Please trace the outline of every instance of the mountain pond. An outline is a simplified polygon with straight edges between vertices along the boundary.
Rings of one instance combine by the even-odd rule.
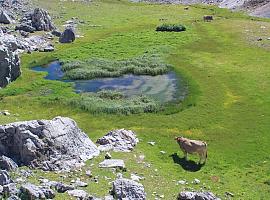
[[[99,78],[88,80],[67,80],[63,79],[64,73],[61,69],[61,62],[57,61],[54,61],[45,66],[38,66],[31,68],[35,71],[42,72],[49,72],[44,78],[50,80],[54,80],[74,83],[74,88],[77,93],[89,92],[93,92],[95,93],[102,90],[116,90],[122,92],[125,96],[130,97],[139,95],[143,94],[151,97],[157,100],[162,103],[171,102],[176,101],[183,100],[187,93],[187,88],[180,84],[182,82],[179,78],[174,72],[170,72],[166,74],[154,76],[144,75],[137,75],[129,74],[118,77],[108,78]]]

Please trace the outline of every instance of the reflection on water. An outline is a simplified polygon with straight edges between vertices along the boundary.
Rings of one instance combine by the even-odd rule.
[[[133,75],[131,74],[113,78],[101,78],[89,80],[63,80],[67,82],[74,82],[76,92],[97,92],[101,90],[116,90],[120,91],[124,94],[129,97],[142,94],[150,96],[162,102],[167,102],[177,100],[182,100],[186,95],[186,89],[181,86],[175,73],[171,72],[163,75],[154,76],[138,75]],[[49,73],[45,78],[51,80],[62,80],[64,75],[62,71],[60,62],[56,61],[51,63],[45,67],[34,67],[33,70],[38,71],[44,71]]]

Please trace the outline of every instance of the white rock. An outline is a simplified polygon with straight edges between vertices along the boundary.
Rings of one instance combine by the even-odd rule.
[[[67,193],[71,196],[78,198],[83,199],[89,196],[88,193],[83,190],[80,190],[77,189],[73,190],[68,190]]]
[[[199,179],[195,179],[191,182],[194,184],[199,184],[200,182],[200,180]]]
[[[103,162],[99,163],[99,167],[102,168],[117,168],[124,169],[125,167],[124,161],[120,159],[105,159]]]
[[[144,178],[139,176],[135,174],[131,174],[131,180],[139,182],[139,181],[144,179]]]

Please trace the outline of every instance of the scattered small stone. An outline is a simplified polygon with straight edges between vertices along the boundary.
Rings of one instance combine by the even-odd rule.
[[[16,186],[16,183],[9,183],[11,184],[4,185],[3,188],[3,193],[7,196],[15,195],[18,194],[19,191]]]
[[[117,173],[117,179],[122,179],[123,178],[123,174],[121,173]]]
[[[44,48],[44,52],[51,52],[55,50],[53,46],[52,45],[48,45],[48,46]]]
[[[12,115],[8,112],[10,111],[3,111],[3,115],[7,116]]]
[[[257,41],[262,41],[263,39],[262,38],[258,38]]]
[[[200,199],[207,200],[220,200],[220,198],[216,197],[213,193],[209,192],[195,192],[183,191],[185,192],[180,192],[178,196],[177,200],[196,200]]]
[[[199,184],[200,182],[200,180],[199,179],[195,179],[191,182],[194,184]]]
[[[151,141],[147,143],[151,145],[154,146],[155,144],[155,142]]]
[[[88,185],[88,184],[84,182],[79,179],[77,179],[74,184],[76,187],[87,187]]]
[[[104,200],[114,200],[113,196],[109,195],[107,196],[106,197],[105,195]]]
[[[125,165],[123,160],[117,159],[107,159],[103,161],[104,162],[99,163],[99,167],[102,168],[116,168],[125,169]]]
[[[186,185],[187,183],[187,181],[185,180],[179,180],[178,182],[177,180],[177,185]]]
[[[48,188],[42,188],[32,184],[28,183],[23,185],[22,185],[20,189],[21,194],[27,199],[51,199],[55,197],[54,191]]]
[[[108,133],[104,136],[99,139],[95,142],[101,145],[98,148],[102,151],[106,151],[111,150],[119,152],[129,152],[134,149],[134,148],[137,144],[139,141],[137,137],[136,136],[135,132],[134,132],[130,130],[121,129],[117,130],[113,130]]]
[[[166,154],[166,152],[164,151],[160,151],[161,154]]]
[[[234,194],[230,192],[226,191],[228,192],[225,192],[226,197],[227,196],[234,197]]]
[[[108,151],[105,155],[105,159],[111,159],[112,157],[110,153]]]
[[[92,173],[91,170],[88,170],[85,172],[86,176],[91,177],[92,177]]]
[[[12,195],[8,198],[6,199],[8,200],[22,200],[16,195]]]
[[[135,174],[131,174],[131,180],[139,182],[139,181],[144,179],[144,178],[139,176]]]
[[[70,190],[66,192],[71,196],[81,199],[84,199],[88,197],[89,196],[88,193],[83,190],[80,190],[76,189],[74,190]]]
[[[57,183],[55,186],[56,191],[60,193],[63,193],[70,190],[74,190],[74,187],[70,185],[68,185],[61,183]]]
[[[61,32],[57,30],[54,30],[50,33],[53,33],[51,34],[57,37],[60,37],[62,33]]]
[[[118,179],[113,182],[113,186],[112,193],[115,199],[130,199],[145,200],[146,198],[146,193],[145,193],[143,185],[132,180],[121,178],[123,179]]]

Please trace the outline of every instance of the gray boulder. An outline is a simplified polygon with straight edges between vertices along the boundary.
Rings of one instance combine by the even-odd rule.
[[[0,153],[9,157],[16,158],[15,160],[21,165],[25,165],[50,171],[59,170],[66,170],[68,171],[83,166],[85,161],[99,155],[99,151],[96,146],[85,133],[80,130],[77,125],[76,122],[69,118],[57,117],[51,120],[37,120],[22,122],[18,122],[0,126]]]
[[[180,200],[220,200],[220,198],[217,198],[213,193],[209,192],[194,192],[184,191],[179,194],[177,199]]]
[[[105,159],[103,162],[99,163],[99,167],[102,168],[116,168],[125,169],[125,165],[123,160],[117,159]]]
[[[35,28],[30,25],[25,23],[22,23],[18,25],[15,27],[15,30],[18,30],[26,32],[33,33],[35,30]]]
[[[57,37],[60,37],[62,33],[61,32],[57,30],[54,30],[50,33],[53,33],[51,34]]]
[[[32,26],[38,31],[50,31],[55,29],[55,26],[53,25],[52,20],[50,16],[47,11],[44,10],[40,8],[36,8],[32,14],[31,16]]]
[[[60,193],[63,193],[70,190],[74,190],[75,188],[73,186],[64,184],[62,183],[57,183],[55,186],[56,191]]]
[[[146,193],[145,193],[143,185],[134,181],[127,179],[122,178],[114,181],[113,184],[112,194],[116,200],[117,199],[121,200],[123,199],[136,200],[145,200],[146,198]]]
[[[16,30],[22,30],[27,32],[42,31],[50,31],[55,29],[55,27],[52,22],[52,20],[48,12],[40,8],[35,8],[34,11],[26,13],[21,20],[21,24],[16,27]]]
[[[77,180],[76,180],[74,184],[76,188],[77,187],[87,187],[88,185],[88,183],[84,182],[79,179]]]
[[[15,80],[21,75],[20,64],[20,60],[17,52],[14,51],[10,45],[4,44],[0,42],[0,88],[2,88],[6,86],[11,82]]]
[[[121,129],[119,130],[113,130],[108,133],[104,136],[99,139],[98,139],[96,143],[101,145],[98,147],[101,151],[114,150],[112,151],[125,152],[129,152],[134,149],[134,148],[137,144],[139,141],[137,137],[136,136],[135,132],[134,132],[130,130]]]
[[[53,46],[51,45],[46,46],[43,50],[45,52],[51,52],[55,50]]]
[[[59,39],[59,42],[62,43],[73,43],[71,42],[75,41],[75,34],[74,29],[69,27],[70,28],[66,28],[65,30],[61,35]]]
[[[12,195],[8,198],[6,199],[8,200],[22,200],[16,195]]]
[[[0,23],[7,24],[11,24],[13,21],[11,17],[3,10],[0,10]]]
[[[66,192],[71,196],[75,197],[79,199],[85,199],[90,196],[89,195],[89,194],[83,190],[80,190],[76,189],[74,190],[70,190]]]
[[[10,178],[9,173],[5,170],[0,170],[0,185],[3,186],[8,184],[12,182]]]
[[[16,186],[16,183],[9,183],[11,184],[4,185],[3,188],[3,192],[5,195],[6,196],[16,195],[20,192],[19,191]]]
[[[39,187],[35,185],[28,183],[23,185],[22,185],[20,189],[20,196],[24,199],[29,199],[33,200],[42,199],[51,199],[55,197],[54,191],[48,188],[45,188]]]
[[[1,169],[11,171],[9,170],[14,170],[19,167],[18,166],[12,159],[11,159],[5,156],[1,156],[0,159],[0,167]]]

